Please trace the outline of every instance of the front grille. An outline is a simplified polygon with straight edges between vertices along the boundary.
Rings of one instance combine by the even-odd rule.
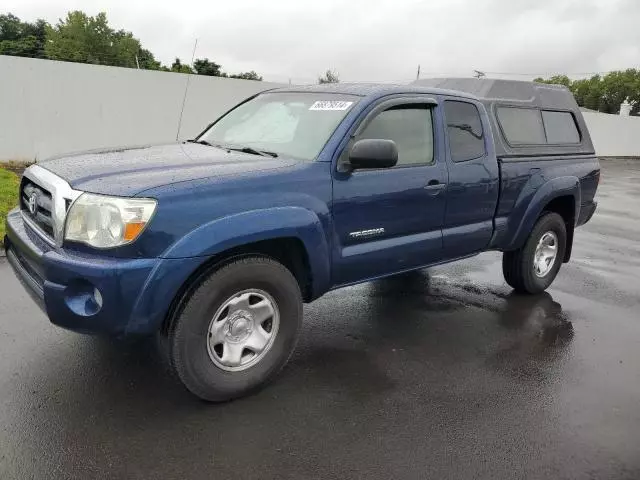
[[[53,207],[52,195],[50,191],[32,181],[28,178],[24,176],[21,187],[21,191],[20,206],[23,214],[29,219],[52,240],[54,239],[54,230]]]

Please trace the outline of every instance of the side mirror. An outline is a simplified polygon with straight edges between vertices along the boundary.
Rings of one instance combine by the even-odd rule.
[[[351,169],[370,169],[389,168],[395,166],[398,160],[398,150],[394,141],[382,139],[363,139],[354,143],[349,152],[349,161]]]

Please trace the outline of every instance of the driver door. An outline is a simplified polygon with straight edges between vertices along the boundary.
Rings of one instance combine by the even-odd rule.
[[[436,147],[443,144],[436,140],[434,101],[426,98],[422,101],[413,97],[409,100],[396,99],[382,103],[366,116],[342,154],[346,157],[352,144],[359,139],[372,138],[394,140],[398,149],[398,164],[393,168],[353,171],[346,173],[334,172],[333,193],[334,197],[332,213],[337,237],[337,246],[334,250],[333,285],[343,285],[418,267],[439,261],[443,253],[442,230],[445,207],[446,183],[446,164],[441,151]]]

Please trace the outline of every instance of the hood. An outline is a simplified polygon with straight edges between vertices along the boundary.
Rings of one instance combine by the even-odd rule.
[[[178,182],[210,177],[234,175],[286,167],[299,163],[295,160],[268,157],[229,151],[204,145],[186,143],[84,152],[52,159],[38,163],[40,166],[63,178],[75,189],[94,193],[123,196],[131,196],[148,189]]]

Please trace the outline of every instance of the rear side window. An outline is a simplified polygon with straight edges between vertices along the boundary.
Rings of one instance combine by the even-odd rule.
[[[485,154],[484,134],[480,117],[477,107],[471,103],[447,100],[444,105],[451,156],[454,162],[460,162],[480,157]]]
[[[512,145],[542,145],[547,144],[541,115],[539,109],[527,108],[499,107],[497,110],[497,115],[502,129],[508,143]]]
[[[570,112],[552,111],[548,111],[542,110],[542,117],[546,135],[548,144],[575,144],[580,143],[580,135],[573,116]]]

